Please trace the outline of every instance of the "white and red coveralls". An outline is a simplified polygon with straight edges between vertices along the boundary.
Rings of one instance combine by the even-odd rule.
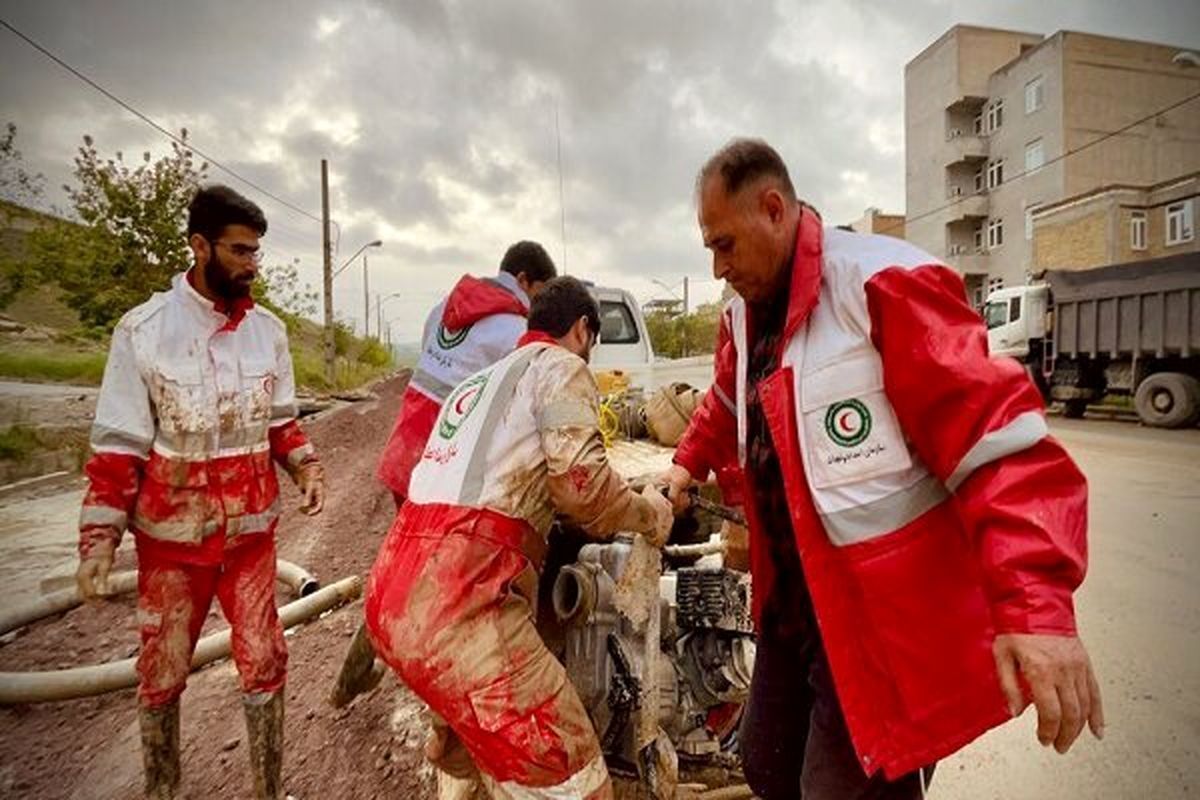
[[[377,472],[379,479],[389,487],[399,502],[407,495],[410,476],[420,457],[442,404],[453,388],[470,375],[493,364],[512,352],[526,328],[529,299],[511,274],[502,271],[493,278],[480,279],[469,275],[463,276],[444,300],[432,309],[426,320],[422,340],[422,353],[406,388],[394,428],[382,454]]]
[[[816,216],[806,209],[799,223],[778,367],[755,387],[779,461],[796,549],[847,730],[863,772],[895,778],[940,759],[1010,718],[991,650],[997,633],[1075,634],[1072,594],[1086,572],[1086,483],[1059,443],[1048,435],[1041,398],[1019,362],[988,356],[985,328],[966,300],[962,280],[953,270],[902,240],[823,229]],[[726,308],[719,337],[714,384],[676,451],[675,460],[699,480],[736,457],[745,462],[748,343],[755,342],[754,313],[737,297]],[[755,614],[759,624],[777,572],[754,498],[763,492],[746,472]]]
[[[138,619],[142,645],[137,664],[140,703],[152,709],[173,702],[184,689],[193,651],[214,593],[231,625],[233,655],[245,693],[272,693],[285,683],[287,652],[275,605],[275,532],[281,506],[274,461],[293,473],[316,462],[314,451],[297,423],[293,373],[285,327],[277,317],[247,299],[224,313],[192,287],[189,273],[177,275],[172,286],[126,314],[114,330],[91,438],[93,454],[84,469],[89,480],[80,515],[80,556],[86,558],[101,540],[117,545],[126,527],[134,532],[138,559]]]
[[[494,798],[589,798],[606,789],[608,777],[597,736],[577,693],[535,629],[537,580],[554,512],[565,513],[591,534],[602,538],[618,531],[653,532],[655,513],[649,501],[632,492],[609,465],[599,432],[596,382],[584,361],[541,333],[530,332],[516,352],[458,385],[447,399],[412,477],[409,495],[382,546],[368,581],[364,611],[370,635],[378,653],[454,732],[468,750]]]

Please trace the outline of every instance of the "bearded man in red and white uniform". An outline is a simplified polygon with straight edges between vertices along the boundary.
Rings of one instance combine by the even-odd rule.
[[[138,620],[142,645],[137,662],[139,706],[147,797],[173,798],[179,783],[179,697],[184,690],[194,649],[214,595],[232,628],[232,654],[241,679],[256,797],[282,798],[283,691],[288,655],[275,604],[275,534],[280,512],[277,463],[303,491],[305,512],[319,514],[324,498],[323,472],[312,446],[298,424],[292,363],[284,323],[250,298],[267,223],[259,207],[224,185],[201,188],[189,206],[187,233],[195,265],[122,318],[114,330],[91,436],[93,454],[84,469],[90,482],[81,507],[78,582],[85,599],[101,593],[124,530],[133,531],[138,557]]]

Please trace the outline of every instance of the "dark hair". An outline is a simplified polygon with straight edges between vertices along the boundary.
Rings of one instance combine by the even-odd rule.
[[[761,139],[740,138],[732,140],[710,157],[698,174],[695,187],[698,195],[707,181],[713,175],[721,175],[726,195],[733,195],[744,187],[763,177],[772,178],[784,196],[789,200],[796,201],[797,197],[786,166],[778,152]]]
[[[550,279],[532,301],[528,317],[528,330],[541,331],[555,338],[563,337],[581,317],[586,317],[589,329],[598,336],[600,328],[599,307],[587,287],[573,276],[563,276]]]
[[[261,236],[267,232],[267,221],[259,206],[227,186],[214,184],[199,189],[188,206],[188,236],[199,234],[211,241],[219,238],[226,226],[233,225],[245,225]]]
[[[515,276],[524,273],[528,281],[535,282],[546,282],[556,277],[557,271],[554,262],[544,248],[537,242],[522,240],[509,247],[500,263],[500,270]]]

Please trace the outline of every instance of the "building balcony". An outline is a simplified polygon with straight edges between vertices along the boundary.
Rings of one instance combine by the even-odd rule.
[[[951,130],[947,137],[946,167],[953,167],[961,164],[970,165],[975,165],[988,159],[988,142],[984,137],[978,136],[965,131],[959,133],[959,129],[955,128]]]
[[[963,253],[958,251],[953,246],[944,258],[947,264],[953,267],[963,275],[986,275],[988,271],[988,256],[986,252],[977,252],[973,249],[965,249]]]
[[[972,222],[987,218],[989,214],[989,200],[986,193],[973,193],[959,197],[951,196],[949,199],[952,204],[947,209],[948,216],[946,220],[947,224],[952,224],[956,222]]]

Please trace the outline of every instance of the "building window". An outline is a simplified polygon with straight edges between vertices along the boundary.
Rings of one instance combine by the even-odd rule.
[[[1130,219],[1130,238],[1132,250],[1146,250],[1147,246],[1147,217],[1145,211],[1132,211]]]
[[[984,171],[981,167],[974,175],[974,189],[975,193],[980,193],[986,188]]]
[[[1166,207],[1166,246],[1172,246],[1192,241],[1193,237],[1193,224],[1192,199],[1171,204]]]
[[[982,224],[978,224],[973,231],[973,239],[974,247],[977,252],[982,252],[984,248],[984,228]]]
[[[982,112],[974,117],[972,127],[972,131],[974,135],[979,136],[984,133],[984,117]]]
[[[1034,216],[1038,209],[1038,205],[1034,204],[1027,207],[1025,211],[1025,239],[1030,242],[1033,238],[1034,228]]]
[[[1036,171],[1044,165],[1045,161],[1043,143],[1041,138],[1027,144],[1025,150],[1025,170],[1027,173]]]
[[[993,293],[1003,288],[1004,282],[1002,277],[993,277],[988,279],[988,293],[989,297]]]
[[[987,225],[987,246],[989,250],[1000,248],[1003,244],[1003,219],[989,219]]]
[[[998,99],[989,105],[986,110],[987,128],[989,133],[996,131],[1003,125],[1003,99]]]
[[[1044,106],[1044,81],[1042,76],[1038,76],[1025,85],[1025,113],[1030,114],[1035,112]]]
[[[988,163],[987,170],[987,186],[989,189],[999,187],[1004,181],[1004,159],[997,159]]]

